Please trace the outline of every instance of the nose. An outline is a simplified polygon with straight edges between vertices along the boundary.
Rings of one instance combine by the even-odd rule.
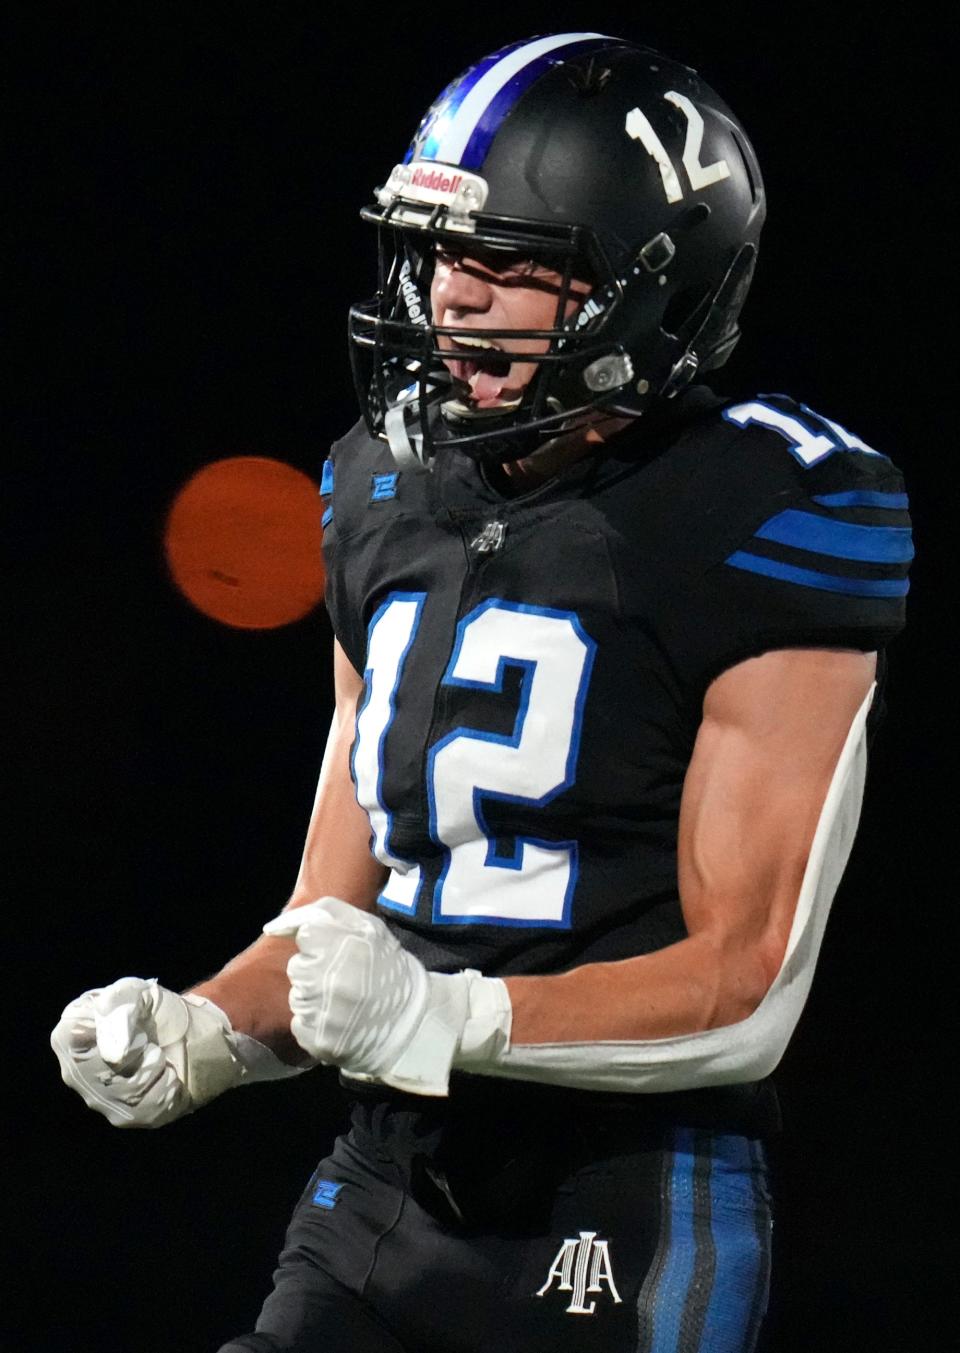
[[[470,264],[469,260],[456,259],[451,261],[437,261],[432,291],[432,303],[435,315],[442,310],[450,319],[457,320],[468,314],[486,313],[491,306],[493,295],[490,285]]]

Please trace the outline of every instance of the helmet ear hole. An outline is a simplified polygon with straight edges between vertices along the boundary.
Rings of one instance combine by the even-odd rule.
[[[668,303],[661,321],[661,329],[675,339],[681,332],[695,328],[695,321],[698,317],[698,313],[709,300],[711,288],[701,286],[682,289],[673,296]]]

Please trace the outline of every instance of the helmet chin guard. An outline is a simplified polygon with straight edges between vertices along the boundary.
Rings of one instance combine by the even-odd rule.
[[[765,202],[760,172],[745,132],[726,106],[695,72],[648,49],[596,34],[558,34],[517,43],[486,58],[454,81],[428,111],[402,163],[396,166],[361,217],[379,227],[379,285],[375,296],[350,308],[351,367],[370,434],[387,439],[399,464],[427,468],[441,447],[495,462],[523,457],[553,437],[607,415],[633,418],[728,358],[739,336],[738,319],[753,273]],[[431,312],[430,291],[437,245],[469,255],[470,249],[543,262],[561,277],[553,325],[541,330],[480,329],[506,357],[512,340],[540,340],[543,352],[513,351],[537,369],[518,400],[492,409],[474,407],[469,390],[445,365],[451,339],[476,337],[478,330],[437,325]],[[590,293],[574,309],[572,281],[590,281]]]

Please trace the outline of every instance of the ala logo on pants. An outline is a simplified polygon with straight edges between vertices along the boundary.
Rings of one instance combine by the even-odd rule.
[[[587,1294],[600,1294],[604,1283],[616,1304],[621,1302],[612,1273],[608,1241],[596,1239],[597,1232],[581,1231],[578,1238],[564,1240],[553,1261],[544,1284],[535,1295],[541,1298],[553,1287],[554,1279],[558,1279],[556,1290],[560,1292],[572,1292],[572,1297],[565,1313],[573,1314],[593,1314],[596,1308],[596,1300],[586,1303]]]

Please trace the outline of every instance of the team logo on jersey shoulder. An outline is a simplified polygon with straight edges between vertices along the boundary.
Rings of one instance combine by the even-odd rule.
[[[370,501],[375,502],[387,501],[396,497],[399,472],[372,474]]]
[[[604,1286],[617,1305],[622,1301],[614,1281],[608,1240],[598,1239],[595,1231],[580,1231],[578,1238],[565,1238],[553,1260],[544,1283],[535,1295],[542,1298],[553,1289],[556,1279],[556,1292],[571,1292],[570,1304],[565,1308],[567,1314],[594,1314],[597,1303],[592,1294],[602,1295]]]

